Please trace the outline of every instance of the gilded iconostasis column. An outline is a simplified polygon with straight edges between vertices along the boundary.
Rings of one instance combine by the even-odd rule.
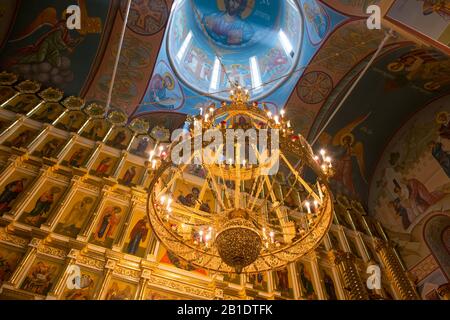
[[[42,131],[30,142],[26,148],[28,150],[29,150],[31,153],[36,146],[37,146],[44,140],[51,128],[51,125],[47,124],[44,124],[42,127]]]
[[[347,291],[351,300],[369,300],[369,296],[365,287],[365,285],[360,277],[355,263],[353,254],[339,250],[330,250],[329,253],[329,257],[332,263],[336,265],[344,281],[344,287]]]
[[[335,281],[335,286],[337,293],[338,298],[341,300],[345,300],[346,296],[345,292],[343,288],[344,286],[337,266],[333,263],[331,263],[330,266],[331,272]],[[325,247],[328,253],[334,249],[338,249],[339,248],[334,248],[334,245],[330,238],[330,233],[329,233],[325,236],[324,241]],[[332,261],[328,258],[328,262]],[[338,241],[340,240],[335,239]],[[323,279],[320,280],[323,281]]]
[[[92,151],[90,155],[89,155],[85,164],[80,167],[88,171],[89,172],[94,163],[101,151],[104,145],[104,143],[102,142],[96,142],[96,146],[95,147]]]
[[[87,222],[82,228],[79,235],[77,236],[77,240],[84,241],[86,241],[88,236],[95,225],[96,218],[100,215],[107,200],[107,195],[111,192],[111,188],[112,187],[104,185],[102,189],[98,198],[98,199],[94,205],[94,208],[93,213],[89,218]]]
[[[318,259],[319,259],[319,255],[314,251],[313,251],[308,255],[311,259],[311,264],[313,280],[317,289],[318,298],[321,300],[326,300],[326,297],[322,286],[320,282],[321,277],[320,275]]]
[[[377,239],[375,242],[376,250],[379,254],[386,269],[388,278],[393,285],[402,300],[413,300],[420,299],[415,289],[410,281],[407,276],[406,273],[395,254],[386,242]]]
[[[149,281],[152,271],[151,269],[143,267],[143,268],[138,286],[138,290],[137,288],[135,299],[138,300],[145,300],[146,289],[149,282]]]
[[[70,138],[66,141],[60,151],[57,153],[56,158],[57,160],[58,158],[58,164],[62,161],[69,152],[72,146],[75,143],[78,136],[76,133],[70,132],[72,133],[69,133]]]
[[[125,164],[127,157],[128,153],[126,150],[122,150],[121,152],[121,156],[119,161],[113,172],[113,173],[110,178],[117,180],[119,174],[121,170]]]
[[[108,259],[105,265],[104,270],[104,274],[103,279],[99,288],[97,299],[101,299],[104,294],[112,276],[112,274],[116,266],[117,262],[115,259]]]

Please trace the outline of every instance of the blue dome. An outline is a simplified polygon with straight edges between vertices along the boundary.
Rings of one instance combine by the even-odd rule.
[[[260,99],[269,94],[287,79],[286,75],[296,66],[300,51],[302,32],[302,17],[295,0],[280,1],[230,0],[179,0],[175,3],[169,26],[167,44],[168,55],[173,69],[187,86],[201,94],[207,93],[220,100],[228,99],[231,83],[238,83],[251,91],[252,100]]]

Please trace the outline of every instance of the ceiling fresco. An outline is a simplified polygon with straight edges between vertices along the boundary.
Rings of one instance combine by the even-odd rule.
[[[342,23],[346,18],[318,1],[310,0],[268,1],[243,1],[240,8],[230,8],[228,1],[220,0],[216,1],[182,0],[174,7],[158,57],[157,65],[150,81],[144,98],[134,113],[133,117],[157,111],[174,111],[189,114],[196,114],[201,105],[228,99],[230,83],[237,83],[249,89],[253,100],[264,102],[273,109],[282,108],[307,64],[317,51],[324,40],[336,26]],[[232,22],[226,20],[228,16],[233,16]]]
[[[380,30],[368,30],[364,20],[353,20],[345,23],[332,32],[323,43],[321,48],[312,59],[305,71],[303,76],[297,84],[296,88],[290,96],[286,104],[287,115],[289,116],[294,127],[298,128],[303,135],[309,136],[311,128],[317,125],[316,118],[319,112],[329,99],[330,95],[334,90],[353,68],[375,51],[384,37],[384,32]],[[386,45],[390,45],[397,40],[391,40]]]
[[[426,266],[431,271],[440,270],[446,278],[450,279],[450,262],[448,258],[448,249],[449,243],[444,231],[450,227],[450,219],[448,215],[450,208],[450,168],[449,164],[450,156],[450,143],[449,126],[450,114],[449,97],[447,96],[432,102],[411,117],[395,134],[382,154],[371,183],[371,190],[369,200],[370,213],[382,222],[390,238],[398,243],[400,252],[408,268],[413,270],[420,279],[419,270]]]
[[[123,109],[127,114],[131,114],[142,99],[156,64],[156,60],[172,4],[172,0],[141,0],[132,2],[122,46],[110,105]],[[97,71],[92,81],[88,84],[82,94],[87,101],[94,101],[106,104],[114,65],[118,50],[120,37],[125,15],[127,0],[121,0],[119,9],[113,22],[111,35]]]
[[[83,23],[80,30],[68,30],[66,24],[65,9],[74,2],[67,0],[59,1],[26,0],[27,9],[18,11],[14,24],[2,51],[0,58],[2,62],[2,69],[9,70],[29,79],[36,80],[48,86],[56,86],[66,90],[66,94],[79,94],[85,82],[90,76],[91,70],[96,68],[96,56],[101,50],[102,38],[108,35],[108,28],[110,16],[110,10],[114,2],[95,1],[95,5],[85,0],[78,0],[81,11]]]
[[[449,281],[450,151],[450,34],[448,1],[420,0],[132,0],[124,37],[121,43],[128,0],[0,0],[0,68],[20,75],[20,80],[29,79],[63,90],[65,96],[81,96],[89,107],[94,101],[101,111],[89,130],[98,137],[108,131],[106,108],[115,62],[118,61],[109,112],[120,116],[120,128],[145,121],[134,146],[143,155],[148,154],[149,140],[168,143],[171,131],[184,125],[187,117],[210,105],[228,99],[232,84],[237,83],[250,90],[251,98],[277,112],[284,108],[293,128],[311,142],[315,151],[325,147],[333,161],[335,174],[330,183],[337,200],[340,195],[359,200],[369,214],[381,221],[389,237],[397,243],[406,267],[418,280],[419,287]],[[81,30],[67,30],[64,9],[75,2],[81,7],[83,24]],[[368,30],[366,8],[373,4],[380,5],[383,13],[382,30]],[[342,105],[342,100],[375,53],[391,27],[396,31]],[[165,250],[160,261],[178,265]],[[55,121],[56,115],[42,113],[42,119]],[[63,119],[66,127],[71,127],[71,117],[68,113]],[[77,126],[82,126],[84,116],[77,121]],[[125,128],[130,139],[131,129]]]
[[[406,45],[399,48],[394,48],[379,58],[369,70],[318,139],[315,147],[325,147],[330,144],[333,156],[337,162],[336,175],[331,180],[336,192],[360,199],[366,204],[369,190],[369,183],[378,161],[387,143],[395,133],[399,125],[403,123],[426,104],[450,92],[450,84],[447,78],[450,71],[450,59],[446,55],[431,49],[423,49],[413,45]],[[328,110],[321,110],[328,113],[335,108],[333,106]],[[340,99],[335,99],[336,105]]]
[[[450,3],[447,1],[442,1],[422,0],[418,1],[396,0],[389,9],[386,18],[390,21],[410,30],[418,36],[433,42],[443,50],[450,52],[449,46],[450,44]]]

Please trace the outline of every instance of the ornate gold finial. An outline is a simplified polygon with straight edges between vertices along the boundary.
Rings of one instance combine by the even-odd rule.
[[[230,98],[233,104],[247,104],[250,97],[249,94],[249,90],[247,89],[243,89],[239,84],[235,84],[232,89],[231,92]]]

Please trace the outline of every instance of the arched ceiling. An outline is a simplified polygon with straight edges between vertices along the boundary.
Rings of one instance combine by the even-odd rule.
[[[228,88],[227,76],[250,88],[262,83],[263,90],[251,92],[254,98],[277,110],[285,107],[295,129],[313,141],[333,114],[333,117],[313,147],[317,148],[326,143],[330,144],[335,157],[340,157],[343,147],[342,135],[351,136],[357,150],[351,158],[350,183],[338,183],[337,189],[354,196],[366,202],[371,178],[386,144],[404,122],[427,104],[449,92],[449,59],[443,46],[445,34],[430,34],[429,39],[418,32],[422,26],[412,21],[408,27],[408,18],[391,11],[401,0],[330,0],[242,1],[246,6],[230,8],[225,0],[176,0],[174,7],[171,0],[133,0],[123,41],[110,106],[123,109],[130,117],[145,117],[153,124],[174,128],[182,124],[186,114],[198,113],[198,107],[227,97],[218,91]],[[68,95],[79,95],[89,102],[106,103],[126,10],[126,1],[78,0],[83,14],[82,30],[68,30],[61,18],[63,10],[74,1],[29,0],[25,1],[3,0],[0,6],[0,61],[3,69],[11,70],[26,78],[36,79],[45,85],[60,87]],[[374,63],[335,115],[334,110],[382,41],[388,28],[398,31],[397,37],[389,40]],[[371,4],[379,4],[383,12],[383,30],[367,30],[365,8]],[[442,19],[441,12],[425,12],[428,0],[419,0],[416,17]],[[223,62],[215,69],[217,55]]]

